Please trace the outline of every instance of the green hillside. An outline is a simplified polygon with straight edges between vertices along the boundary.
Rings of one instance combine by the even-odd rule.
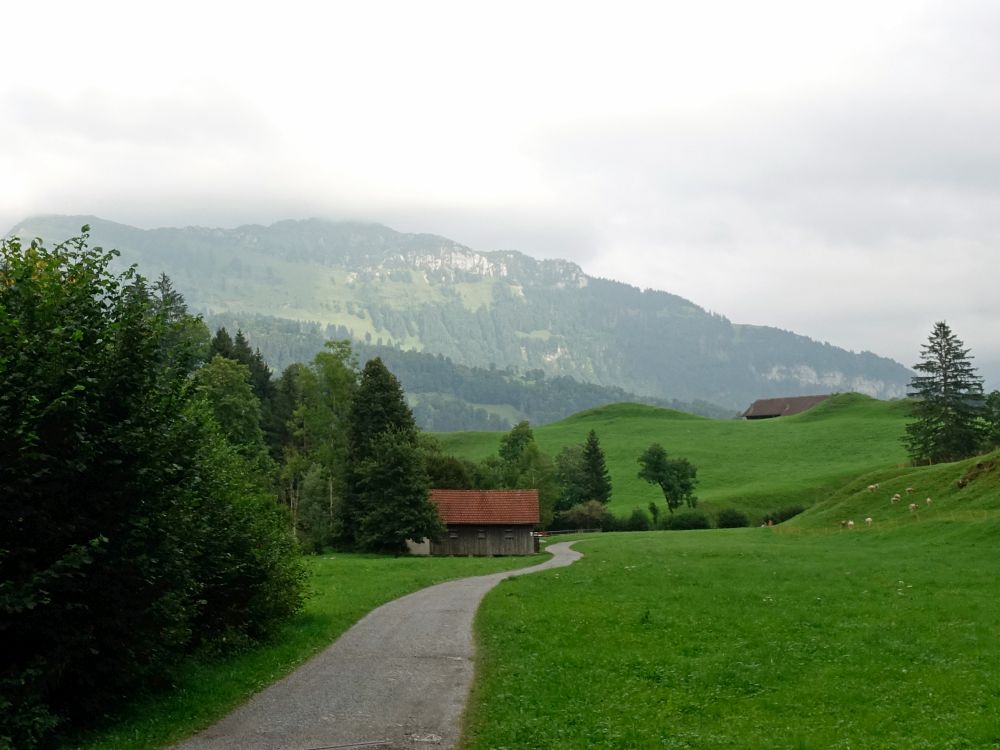
[[[864,525],[864,519],[870,517],[876,529],[894,528],[930,520],[945,522],[972,521],[995,517],[1000,506],[1000,450],[959,462],[917,467],[898,467],[871,472],[846,483],[822,502],[787,523],[789,529],[826,528],[839,529],[841,520],[854,520],[856,531]],[[899,501],[892,503],[892,496],[900,495]],[[908,508],[912,502],[918,507],[912,511]],[[876,484],[878,488],[871,492],[868,487]]]
[[[618,404],[589,410],[557,423],[534,429],[540,448],[554,457],[563,446],[583,442],[589,430],[595,429],[605,453],[614,489],[610,509],[618,515],[663,499],[659,489],[638,479],[637,457],[650,443],[660,442],[672,456],[689,458],[698,467],[700,504],[709,511],[732,506],[758,515],[793,503],[809,506],[828,499],[845,484],[865,475],[903,464],[907,457],[900,441],[906,420],[906,402],[883,402],[858,394],[840,394],[799,415],[761,421],[713,420],[680,412],[637,404]],[[501,433],[454,433],[438,435],[446,450],[474,461],[496,452]]]
[[[548,377],[563,376],[669,401],[705,401],[738,411],[758,397],[813,394],[835,387],[887,398],[904,394],[911,373],[902,365],[869,352],[855,353],[778,328],[736,324],[677,295],[588,276],[575,264],[560,260],[537,260],[513,251],[480,252],[438,235],[401,233],[377,224],[306,220],[224,229],[193,227],[144,230],[91,217],[43,216],[23,220],[12,231],[22,238],[41,236],[54,244],[78,233],[84,222],[90,225],[93,244],[120,249],[122,264],[134,264],[149,278],[166,272],[194,312],[245,320],[243,328],[275,369],[311,358],[317,348],[290,357],[288,341],[266,337],[260,328],[270,318],[313,325],[325,336],[444,355],[460,365],[544,372]]]

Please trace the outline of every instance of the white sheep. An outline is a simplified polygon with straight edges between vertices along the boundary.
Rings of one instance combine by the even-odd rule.
[[[865,523],[867,527],[871,527],[873,524],[873,518],[871,517],[866,517],[865,519]]]
[[[905,490],[906,493],[909,494],[915,491],[915,488],[911,486],[907,486]]]
[[[891,504],[894,504],[898,502],[901,498],[900,494],[896,492],[891,498]]]
[[[853,529],[855,525],[853,520],[848,520],[847,524],[847,528],[849,529]]]
[[[874,492],[879,489],[879,485],[878,483],[874,483],[867,486],[867,490],[870,492]]]
[[[915,503],[910,503],[908,507],[909,510],[912,514],[912,512],[916,512],[917,508],[917,504]]]
[[[932,500],[930,497],[927,497],[925,501],[926,505],[929,506],[931,505],[933,501]]]

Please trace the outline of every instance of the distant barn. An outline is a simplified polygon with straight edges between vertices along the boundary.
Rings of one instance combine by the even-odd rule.
[[[762,399],[755,401],[741,416],[747,420],[764,419],[797,414],[805,411],[828,398],[828,395],[819,395],[815,396],[806,396]]]
[[[537,490],[443,490],[433,489],[430,497],[447,529],[439,539],[409,544],[412,554],[480,556],[532,554],[535,550],[532,531],[539,521],[539,503]]]

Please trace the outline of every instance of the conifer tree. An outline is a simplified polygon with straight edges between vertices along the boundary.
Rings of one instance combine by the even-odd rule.
[[[411,412],[405,401],[401,384],[378,357],[368,361],[363,369],[349,414],[347,488],[341,520],[341,538],[347,544],[378,551],[400,551],[401,538],[423,538],[431,530],[424,521],[437,513],[430,504],[427,477],[417,442],[418,432]],[[400,520],[389,522],[397,515]]]
[[[583,467],[586,484],[586,499],[596,500],[605,505],[609,502],[612,490],[609,472],[606,465],[604,453],[601,448],[595,430],[590,430],[583,449]]]
[[[983,439],[983,402],[982,379],[975,372],[968,350],[945,322],[937,322],[934,327],[927,343],[922,348],[922,359],[913,368],[920,373],[912,378],[910,396],[914,399],[911,411],[914,421],[907,425],[904,440],[908,451],[913,461],[930,463],[958,460],[974,454],[981,446]]]

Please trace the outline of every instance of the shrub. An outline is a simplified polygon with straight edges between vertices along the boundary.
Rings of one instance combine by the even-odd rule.
[[[640,508],[635,508],[623,523],[623,530],[628,531],[645,531],[652,528],[651,520],[648,513]]]
[[[806,509],[802,506],[797,505],[786,507],[769,513],[764,516],[762,520],[764,524],[772,523],[776,525],[801,513]]]
[[[679,530],[710,529],[711,525],[709,517],[703,511],[685,511],[666,517],[663,527],[669,530]]]
[[[600,528],[606,530],[611,530],[615,524],[614,518],[603,504],[595,500],[577,504],[569,509],[557,514],[555,527],[562,529],[593,529]]]
[[[749,519],[747,515],[741,511],[730,508],[725,508],[718,513],[716,524],[717,528],[740,528],[749,526]]]

